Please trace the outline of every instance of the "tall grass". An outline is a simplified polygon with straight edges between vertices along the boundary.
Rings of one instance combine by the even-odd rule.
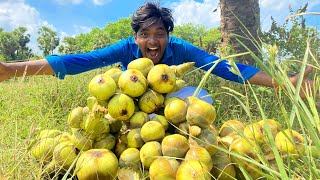
[[[92,77],[97,74],[106,71],[107,68],[92,71],[75,76],[67,76],[65,80],[60,80],[54,77],[42,76],[15,78],[0,84],[0,126],[1,130],[0,137],[0,177],[4,179],[40,179],[41,167],[29,154],[27,149],[31,139],[32,132],[35,128],[50,129],[57,129],[65,131],[70,131],[66,123],[69,112],[77,106],[86,106],[86,100],[89,95],[87,86]],[[297,94],[300,87],[301,81],[299,81],[296,89],[288,80],[286,67],[269,54],[277,50],[269,47],[270,52],[265,55],[271,63],[265,64],[260,59],[256,59],[262,66],[263,70],[270,73],[285,89],[275,89],[250,85],[242,85],[227,81],[199,70],[195,70],[185,76],[189,85],[198,86],[202,79],[207,78],[200,85],[209,91],[214,100],[214,105],[217,110],[217,118],[214,125],[219,128],[222,123],[230,119],[238,119],[248,124],[259,120],[274,119],[281,123],[283,129],[289,128],[299,131],[304,137],[306,141],[304,145],[306,149],[310,149],[310,144],[320,149],[320,132],[319,110],[315,106],[316,99],[315,94],[309,93],[306,100],[301,99]],[[261,152],[257,152],[260,156],[261,164],[249,158],[240,156],[234,153],[229,154],[256,165],[262,169],[261,173],[270,179],[291,179],[298,177],[305,179],[320,179],[319,159],[314,157],[309,150],[299,158],[283,158],[277,150],[269,128],[265,127],[275,156],[272,162],[265,159]],[[314,92],[320,93],[319,71],[320,67],[317,58],[307,47],[304,60],[300,63],[302,74],[307,64],[313,64],[315,69],[314,76],[317,85]]]

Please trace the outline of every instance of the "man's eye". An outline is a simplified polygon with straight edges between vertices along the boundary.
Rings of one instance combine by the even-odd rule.
[[[143,37],[147,37],[147,33],[141,33],[140,35]]]

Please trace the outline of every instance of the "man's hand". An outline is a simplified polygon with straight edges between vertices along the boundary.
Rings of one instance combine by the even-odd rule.
[[[301,98],[305,99],[307,94],[308,91],[310,96],[312,92],[313,94],[315,90],[314,88],[315,84],[313,80],[307,77],[307,75],[311,73],[313,70],[314,69],[310,66],[308,66],[304,73],[300,91],[299,94],[301,97]],[[260,85],[268,87],[278,87],[279,85],[266,73],[262,71],[261,71],[257,73],[249,79],[248,78],[249,83],[253,84]],[[300,74],[297,74],[289,78],[290,82],[296,87],[299,79]],[[316,92],[316,97],[319,98],[320,96],[319,92]],[[320,107],[320,102],[316,102],[316,106],[319,107]],[[310,91],[311,89],[311,93]]]
[[[299,94],[301,98],[306,99],[307,94],[311,95],[315,91],[314,86],[315,86],[314,81],[307,77],[307,75],[311,73],[313,71],[313,67],[309,66],[308,66],[304,73],[300,91]],[[289,78],[290,82],[295,86],[297,85],[299,78],[299,76],[301,75],[297,74],[296,75]],[[316,92],[316,98],[319,98],[320,96],[319,92]],[[316,106],[319,107],[320,107],[320,102],[316,102]]]

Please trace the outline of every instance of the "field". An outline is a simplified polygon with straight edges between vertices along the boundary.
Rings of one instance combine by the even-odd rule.
[[[28,153],[28,145],[31,140],[31,135],[37,128],[46,129],[58,129],[62,131],[70,131],[67,125],[67,119],[69,114],[72,109],[78,106],[86,106],[86,100],[89,96],[88,89],[88,84],[93,76],[106,71],[109,67],[93,71],[74,76],[67,76],[64,80],[60,80],[54,77],[49,77],[41,76],[14,78],[0,84],[0,140],[0,176],[4,179],[41,179],[41,165]],[[311,144],[320,147],[319,132],[320,128],[319,111],[313,104],[317,99],[313,97],[309,97],[304,101],[294,94],[294,89],[290,91],[247,85],[242,85],[224,80],[215,76],[209,75],[202,87],[210,92],[214,100],[213,104],[217,111],[217,118],[214,124],[218,129],[223,122],[232,119],[237,119],[242,121],[247,124],[265,119],[275,119],[280,123],[283,129],[291,128],[303,134],[308,143],[303,145],[307,148]],[[263,170],[271,172],[268,177],[272,179],[280,179],[280,177],[310,179],[320,179],[319,163],[319,159],[312,157],[309,153],[300,159],[292,159],[288,158],[283,160],[279,156],[275,159],[277,170],[272,170],[271,164],[265,163],[261,165]],[[199,70],[195,70],[185,76],[189,85],[197,86],[204,77],[205,72]],[[274,76],[281,77],[281,68],[267,67]],[[318,72],[319,72],[320,66],[315,65],[315,72],[311,78],[319,78]],[[290,89],[290,83],[283,77],[284,86]],[[317,92],[320,92],[319,84],[317,86]],[[310,62],[316,62],[313,58]],[[301,63],[302,67],[307,63]],[[303,165],[304,169],[298,168]],[[315,81],[319,83],[319,79]]]

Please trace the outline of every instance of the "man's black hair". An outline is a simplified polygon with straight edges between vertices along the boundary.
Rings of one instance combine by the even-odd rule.
[[[155,3],[151,2],[147,2],[137,10],[132,16],[131,26],[134,32],[138,32],[138,30],[142,27],[148,27],[157,22],[160,21],[162,22],[165,28],[168,33],[173,31],[174,25],[173,20],[172,13],[171,9],[166,8],[162,8],[158,5]]]

